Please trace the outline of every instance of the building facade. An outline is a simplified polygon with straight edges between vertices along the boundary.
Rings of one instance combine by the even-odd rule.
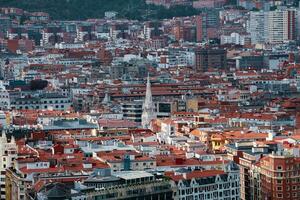
[[[226,50],[222,49],[204,49],[200,48],[202,49],[198,49],[195,51],[195,55],[196,63],[195,61],[196,70],[201,72],[205,72],[209,70],[210,69],[220,69],[225,70],[227,65],[227,59]]]
[[[174,195],[174,199],[177,200],[189,199],[190,200],[211,200],[215,199],[222,200],[240,200],[239,175],[239,169],[234,163],[230,163],[225,171],[219,170],[192,171],[192,172],[179,175],[174,174],[170,174],[171,179],[173,180],[173,184],[176,189]]]

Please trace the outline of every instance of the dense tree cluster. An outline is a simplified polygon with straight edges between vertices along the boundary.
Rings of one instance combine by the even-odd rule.
[[[38,79],[36,80],[32,80],[30,83],[30,89],[33,90],[43,90],[46,86],[47,88],[48,82],[47,80],[42,80]]]
[[[91,18],[103,18],[106,11],[116,11],[119,13],[119,17],[123,18],[136,19],[142,20],[145,19],[153,19],[170,18],[176,16],[185,16],[194,15],[200,12],[191,7],[183,6],[177,6],[167,9],[161,6],[147,5],[144,0],[21,0],[0,0],[0,7],[17,7],[29,11],[43,11],[49,13],[53,19],[68,20],[77,20]]]

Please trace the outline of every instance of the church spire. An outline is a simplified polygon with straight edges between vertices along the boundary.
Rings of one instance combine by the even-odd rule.
[[[102,105],[103,104],[105,105],[110,104],[111,100],[107,90],[105,92],[105,96],[102,101]]]
[[[156,118],[155,107],[152,100],[152,96],[150,80],[149,73],[147,79],[146,93],[145,100],[143,105],[142,122],[142,127],[145,128],[150,128],[150,124],[151,120],[152,120]]]

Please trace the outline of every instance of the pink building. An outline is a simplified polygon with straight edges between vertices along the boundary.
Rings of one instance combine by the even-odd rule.
[[[196,8],[212,8],[221,7],[228,1],[226,0],[197,0],[199,1],[194,1],[193,3],[193,7]]]

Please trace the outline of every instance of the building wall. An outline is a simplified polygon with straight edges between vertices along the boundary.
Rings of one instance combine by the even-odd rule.
[[[209,70],[210,69],[224,69],[225,71],[227,64],[227,59],[226,50],[220,49],[199,49],[195,51],[196,63],[196,70],[199,71],[205,72]]]
[[[240,198],[239,177],[238,173],[229,173],[230,179],[225,180],[220,178],[219,175],[212,177],[206,177],[203,179],[208,178],[212,178],[214,179],[213,183],[209,183],[205,184],[197,181],[197,178],[191,180],[191,185],[189,186],[181,181],[177,183],[175,183],[177,189],[175,198],[173,199],[178,200],[186,199],[193,200],[211,200],[216,199],[221,200],[230,199],[239,200]]]

